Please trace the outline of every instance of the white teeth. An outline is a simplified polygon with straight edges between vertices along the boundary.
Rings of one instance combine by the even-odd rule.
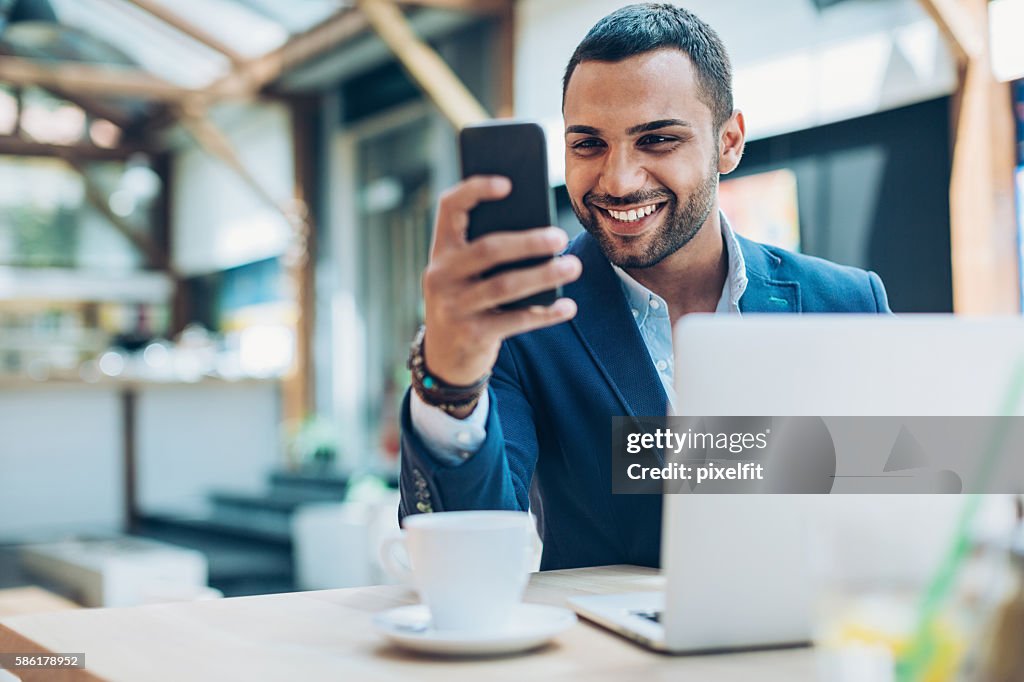
[[[620,211],[616,211],[608,209],[608,213],[617,220],[625,222],[632,222],[652,214],[657,210],[657,205],[649,205],[637,209],[633,209],[626,212]]]

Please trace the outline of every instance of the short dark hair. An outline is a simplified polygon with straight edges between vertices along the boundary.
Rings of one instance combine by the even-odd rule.
[[[687,54],[695,69],[699,95],[712,112],[714,126],[716,130],[732,115],[733,105],[731,64],[724,45],[717,33],[706,23],[688,10],[665,3],[643,3],[624,7],[606,16],[594,25],[575,50],[567,66],[563,80],[563,107],[570,78],[578,65],[584,61],[618,62],[633,56],[664,48],[675,48]]]

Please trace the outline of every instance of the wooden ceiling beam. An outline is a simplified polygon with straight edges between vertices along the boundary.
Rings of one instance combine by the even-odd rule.
[[[318,57],[359,35],[369,31],[370,27],[366,17],[356,9],[349,8],[340,10],[324,21],[308,30],[293,36],[283,45],[265,55],[249,60],[238,66],[231,73],[209,85],[202,91],[155,115],[145,125],[146,134],[152,134],[175,123],[181,122],[183,108],[191,108],[195,111],[201,111],[217,99],[254,97],[289,70]],[[192,129],[197,128],[193,121]]]
[[[399,8],[389,0],[357,0],[357,5],[378,35],[401,63],[414,80],[455,128],[460,129],[469,124],[486,120],[491,117],[444,60],[425,42],[417,36],[411,24]]]
[[[328,19],[306,31],[291,38],[283,45],[267,54],[248,61],[241,65],[232,73],[208,87],[207,92],[214,97],[254,95],[288,71],[335,48],[369,29],[368,21],[358,10],[346,9],[338,12]]]
[[[149,0],[126,0],[130,3],[183,34],[228,58],[236,66],[246,61],[244,56],[229,45],[201,27],[170,10],[163,4]]]
[[[196,96],[205,96],[204,92],[177,86],[138,69],[112,66],[100,66],[71,62],[56,64],[15,57],[0,57],[0,82],[18,86],[35,86],[80,95],[103,97],[124,96],[150,100],[179,101]]]
[[[515,115],[515,74],[516,40],[516,20],[515,7],[513,3],[509,3],[506,10],[497,15],[497,35],[494,44],[494,64],[492,68],[496,85],[496,115],[501,118],[509,118]]]
[[[38,86],[75,103],[91,114],[110,120],[125,130],[143,129],[148,132],[160,128],[177,119],[174,114],[186,106],[201,109],[220,99],[253,97],[288,71],[329,51],[371,29],[369,15],[357,8],[342,9],[321,23],[289,39],[285,44],[265,55],[247,60],[227,46],[152,0],[126,0],[179,31],[227,56],[235,65],[231,73],[200,90],[181,87],[138,69],[67,62],[56,64],[15,57],[0,57],[0,82],[18,86]],[[438,55],[417,37],[399,9],[390,3],[377,3],[368,10],[375,16],[382,37],[424,89],[453,122],[476,120],[487,115]],[[507,12],[514,3],[510,0],[401,0],[402,4],[489,14]],[[166,103],[172,105],[142,124],[128,120],[101,100],[112,97],[127,97]],[[386,26],[397,15],[401,25]]]
[[[121,146],[109,149],[83,143],[72,145],[56,145],[27,140],[21,137],[5,135],[0,137],[0,155],[46,157],[51,157],[64,159],[71,158],[92,161],[124,161],[134,154],[138,153],[153,154],[154,150],[148,147],[140,146]]]
[[[184,34],[227,56],[235,66],[232,72],[203,89],[192,89],[176,85],[139,69],[66,62],[55,64],[15,57],[0,57],[0,82],[18,86],[36,86],[51,90],[70,101],[74,98],[92,97],[97,106],[85,107],[123,127],[128,127],[123,117],[115,121],[109,108],[102,113],[98,97],[127,97],[180,104],[191,100],[204,106],[215,100],[252,97],[289,70],[320,56],[370,29],[370,20],[366,13],[355,8],[342,9],[321,23],[291,38],[282,46],[260,57],[247,59],[219,40],[152,0],[126,0]],[[452,86],[453,77],[438,74],[450,70],[431,48],[416,37],[404,16],[394,5],[379,3],[370,7],[380,26],[397,16],[402,25],[382,27],[382,37],[389,36],[385,41],[411,72],[429,79],[434,85],[429,89],[454,96],[456,102],[447,109],[472,110],[461,83]],[[401,0],[405,4],[489,14],[507,12],[512,0]],[[410,61],[421,57],[427,61],[422,67],[412,67]],[[413,43],[407,46],[399,43],[403,36],[412,36]]]
[[[983,54],[987,41],[983,28],[971,13],[957,0],[918,0],[919,4],[932,19],[944,37],[948,45],[961,63],[976,59]]]
[[[57,98],[65,100],[77,106],[94,118],[109,120],[123,130],[130,127],[135,121],[132,117],[116,107],[95,96],[78,93],[69,92],[57,87],[43,88]]]

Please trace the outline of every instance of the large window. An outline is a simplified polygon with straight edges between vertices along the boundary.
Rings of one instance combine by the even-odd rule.
[[[349,467],[389,468],[395,464],[398,451],[398,409],[409,378],[405,366],[410,340],[422,319],[421,275],[428,259],[435,192],[440,183],[449,179],[438,177],[438,149],[444,123],[421,101],[350,128],[340,138],[339,171],[349,171],[335,197],[336,215],[332,238],[332,261],[340,286],[333,296],[330,354],[332,365],[333,413],[338,416],[344,439],[342,456]],[[324,372],[319,373],[319,382],[329,379]]]
[[[376,341],[366,346],[366,423],[370,437],[385,458],[397,458],[397,412],[399,399],[408,382],[405,366],[409,341],[420,321],[421,273],[427,262],[431,223],[432,199],[429,118],[417,118],[412,121],[361,140],[358,145],[360,251],[362,262],[358,292],[359,307],[364,312],[367,337]]]
[[[341,435],[340,449],[342,468],[396,470],[399,445],[399,407],[409,381],[405,365],[411,340],[423,317],[421,277],[428,260],[434,209],[438,194],[459,179],[455,131],[397,64],[382,64],[348,78],[337,91],[325,98],[324,121],[338,121],[337,133],[332,133],[327,185],[323,185],[328,228],[319,234],[317,271],[318,313],[316,341],[317,413],[336,417]],[[490,25],[475,24],[436,41],[436,47],[464,83],[488,108],[494,105],[493,31]]]
[[[139,254],[128,240],[116,231],[87,198],[82,176],[59,159],[0,156],[0,265],[32,267],[75,267],[89,269],[133,270],[143,265]],[[135,200],[119,187],[124,183],[126,168],[121,162],[90,163],[87,170],[91,182],[109,196],[111,210],[120,213],[124,221],[141,232],[150,232],[149,206],[139,209],[125,204]]]

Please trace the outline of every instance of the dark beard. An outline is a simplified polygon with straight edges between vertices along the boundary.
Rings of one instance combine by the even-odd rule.
[[[574,212],[582,225],[597,241],[601,249],[610,262],[624,269],[653,267],[691,241],[706,221],[713,207],[718,183],[718,171],[716,167],[711,170],[702,183],[687,199],[686,203],[680,207],[677,195],[665,189],[654,191],[640,191],[621,198],[588,193],[583,199],[583,207],[571,200]],[[664,221],[646,249],[640,254],[628,254],[621,251],[617,242],[618,238],[601,229],[593,202],[597,202],[608,207],[651,204],[668,199],[663,211],[667,213]]]

